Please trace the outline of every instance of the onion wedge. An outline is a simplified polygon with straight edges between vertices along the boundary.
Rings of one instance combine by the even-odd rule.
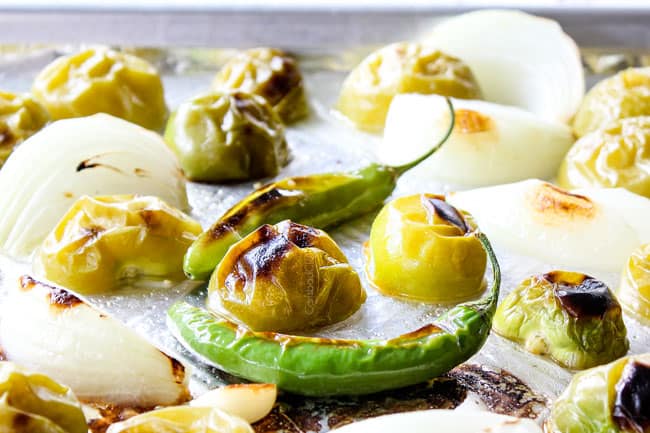
[[[409,176],[467,186],[481,186],[516,181],[533,177],[549,179],[554,176],[564,156],[573,143],[573,136],[569,127],[565,124],[544,120],[522,109],[483,101],[454,99],[453,103],[455,114],[455,126],[451,136],[440,150],[410,172]],[[378,157],[383,163],[398,164],[408,161],[410,156],[422,154],[448,127],[450,113],[444,97],[436,95],[402,94],[394,98],[388,113],[383,140],[378,148]]]
[[[277,387],[273,384],[237,384],[224,386],[208,391],[190,402],[190,406],[216,408],[243,419],[249,423],[253,423],[263,418],[270,413],[275,403],[277,396]]]
[[[128,122],[103,113],[87,117],[61,120],[51,124],[24,142],[12,154],[0,171],[0,210],[0,249],[13,257],[22,257],[30,254],[42,241],[74,202],[82,195],[136,194],[157,196],[172,206],[182,210],[188,208],[184,179],[173,155],[160,135]]]
[[[148,408],[160,405],[176,404],[187,400],[188,396],[186,371],[181,363],[161,352],[118,321],[97,310],[64,289],[41,283],[28,276],[22,276],[16,289],[6,301],[0,324],[0,342],[8,360],[48,375],[70,387],[81,401],[119,406]]]
[[[650,200],[623,189],[590,189],[567,191],[540,180],[532,179],[521,182],[477,189],[450,194],[448,201],[455,206],[471,213],[480,227],[496,245],[500,245],[514,252],[538,258],[550,264],[582,267],[595,270],[620,272],[632,250],[650,241]]]
[[[391,433],[398,432],[421,433],[475,433],[479,432],[502,433],[542,433],[540,427],[531,420],[518,418],[481,411],[461,411],[438,409],[394,414],[376,417],[353,423],[335,430],[339,433]]]
[[[555,21],[512,10],[479,10],[448,19],[435,26],[431,32],[422,38],[422,42],[459,58],[468,64],[476,77],[485,97],[488,101],[521,107],[547,120],[568,123],[576,111],[585,93],[584,74],[579,51],[575,43]]]

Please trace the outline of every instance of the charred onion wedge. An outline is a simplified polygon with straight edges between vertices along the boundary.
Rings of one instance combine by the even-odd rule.
[[[6,302],[0,324],[0,340],[7,359],[48,375],[68,385],[82,401],[103,403],[121,406],[149,407],[179,403],[188,400],[187,379],[184,366],[176,360],[161,352],[115,319],[96,309],[66,290],[40,282],[28,276],[21,276],[17,288]]]

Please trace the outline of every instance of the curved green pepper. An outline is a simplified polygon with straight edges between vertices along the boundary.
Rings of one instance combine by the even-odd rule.
[[[174,304],[168,312],[170,327],[182,343],[209,362],[230,373],[257,382],[274,383],[284,390],[300,394],[318,396],[372,393],[419,383],[444,373],[468,359],[481,348],[489,333],[498,298],[501,277],[498,262],[487,237],[478,231],[474,234],[487,252],[493,271],[493,281],[487,295],[478,301],[457,305],[433,322],[413,332],[389,340],[339,340],[287,335],[270,332],[256,332],[219,318],[204,309],[181,302]]]
[[[450,135],[455,121],[453,108],[451,101],[447,99],[451,115],[450,125],[442,139],[425,154],[410,163],[399,166],[387,166],[374,163],[364,168],[350,172],[321,174],[287,178],[261,187],[232,207],[191,245],[184,258],[184,271],[191,279],[204,280],[208,278],[231,246],[263,224],[274,224],[287,219],[301,224],[324,229],[369,212],[381,205],[394,189],[399,176],[429,157],[441,147]]]

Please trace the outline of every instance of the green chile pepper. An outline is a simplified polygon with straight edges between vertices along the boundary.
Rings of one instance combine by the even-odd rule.
[[[181,301],[173,305],[168,312],[170,328],[183,344],[211,363],[232,374],[257,382],[274,383],[284,390],[305,395],[322,396],[372,393],[422,382],[446,372],[469,358],[481,348],[489,333],[498,298],[501,277],[498,262],[487,237],[479,232],[473,232],[487,253],[493,269],[493,280],[487,295],[477,301],[457,305],[433,322],[413,332],[389,340],[339,340],[287,335],[271,332],[255,332],[218,317],[207,311]]]
[[[191,279],[206,280],[211,274],[231,246],[263,224],[275,224],[284,220],[291,220],[300,224],[324,229],[361,215],[379,207],[392,192],[400,175],[412,168],[435,153],[450,136],[455,121],[453,106],[448,98],[451,119],[449,128],[443,138],[424,155],[409,163],[399,166],[387,166],[374,163],[364,168],[350,172],[320,174],[298,177],[290,177],[261,187],[232,207],[191,245],[184,258],[184,271]]]

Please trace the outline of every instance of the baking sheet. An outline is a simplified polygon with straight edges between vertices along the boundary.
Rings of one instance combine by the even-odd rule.
[[[281,172],[280,177],[359,168],[373,160],[373,150],[380,138],[355,131],[331,111],[343,78],[373,47],[358,47],[334,54],[311,52],[297,53],[306,81],[312,114],[308,120],[288,129],[287,137],[293,156],[290,164]],[[89,298],[92,303],[118,318],[162,349],[194,366],[191,390],[195,393],[235,379],[200,362],[185,350],[172,336],[165,325],[165,311],[175,300],[185,297],[199,306],[204,302],[205,288],[195,283],[186,282],[170,290],[130,290],[116,296],[93,296]],[[363,282],[369,297],[361,309],[348,320],[321,330],[316,335],[339,338],[390,338],[423,326],[442,312],[444,308],[397,300],[380,295],[368,283],[364,275]],[[155,63],[162,72],[168,103],[172,109],[182,101],[207,90],[214,72],[232,54],[233,50],[199,49],[129,49]],[[539,403],[545,398],[552,400],[563,390],[571,377],[570,372],[543,358],[531,355],[498,336],[491,335],[483,350],[468,362],[497,370],[503,368],[523,380],[533,391],[532,402]],[[40,69],[58,55],[79,48],[75,46],[46,47],[0,46],[0,79],[4,90],[27,91],[33,78]],[[224,186],[188,184],[188,193],[193,215],[206,228],[226,210],[251,191],[255,182]],[[560,264],[545,263],[526,257],[513,255],[495,245],[503,273],[501,298],[527,276],[556,269],[567,269]],[[354,268],[363,276],[362,243],[366,241],[374,214],[369,214],[329,232],[346,254]],[[589,83],[618,69],[647,62],[642,53],[627,52],[623,53],[589,49],[584,54]],[[393,197],[420,192],[446,192],[456,189],[453,185],[425,182],[407,174],[399,182]],[[31,271],[29,264],[15,262],[5,257],[0,257],[1,300],[20,274]],[[650,333],[634,320],[626,317],[632,354],[650,350]],[[398,391],[381,399],[340,400],[355,407],[374,401],[379,409],[390,401],[408,401],[409,392]],[[619,275],[595,270],[570,268],[566,270],[583,271],[603,280],[613,288],[618,284]],[[324,401],[289,398],[294,407],[313,408],[320,407],[323,412]],[[327,422],[310,429],[308,425],[298,431],[325,431],[334,424]],[[466,375],[462,370],[446,378],[467,384]],[[545,412],[539,404],[537,409],[525,415],[543,418]],[[480,397],[486,388],[478,387],[476,391]]]

